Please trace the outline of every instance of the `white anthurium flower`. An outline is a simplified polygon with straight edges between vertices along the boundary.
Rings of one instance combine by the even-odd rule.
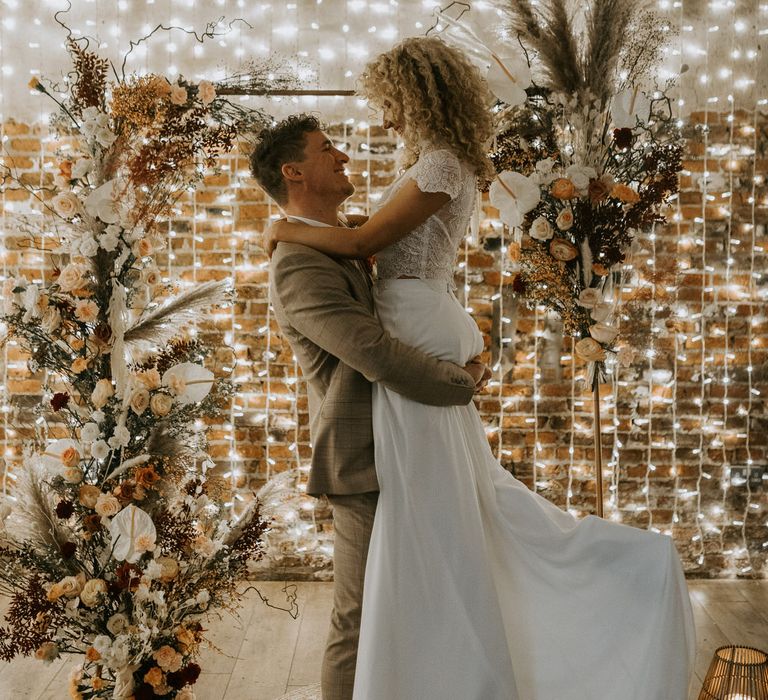
[[[530,87],[532,78],[530,67],[522,57],[500,57],[494,53],[491,57],[491,63],[486,78],[489,88],[499,99],[511,106],[518,106],[524,104],[527,98],[525,88]]]
[[[165,372],[162,378],[162,384],[172,389],[176,396],[176,400],[181,404],[186,404],[200,402],[207,396],[213,386],[214,375],[211,371],[200,365],[188,362],[176,365]]]
[[[46,448],[45,451],[41,456],[42,465],[49,471],[53,473],[58,473],[62,467],[62,456],[68,449],[73,449],[80,453],[80,446],[78,442],[72,439],[62,439],[51,442]]]
[[[616,128],[636,128],[638,119],[641,123],[645,123],[649,120],[651,105],[650,100],[641,92],[636,88],[628,88],[614,96],[611,106],[611,115],[613,123]]]
[[[611,344],[618,334],[618,329],[602,322],[598,322],[589,327],[589,332],[592,338],[604,345]]]
[[[519,227],[523,221],[523,216],[537,206],[540,200],[540,190],[535,181],[519,173],[511,172],[500,173],[490,186],[489,197],[492,205],[499,209],[501,218],[505,224],[511,228]]]
[[[153,541],[156,537],[156,528],[150,515],[141,509],[131,504],[113,516],[109,526],[113,556],[116,560],[131,563],[136,563],[147,550],[137,546],[137,542],[140,538],[147,537]]]
[[[118,206],[115,200],[115,188],[116,180],[112,179],[91,192],[85,200],[84,204],[87,212],[94,218],[98,218],[103,222],[109,224],[117,223],[119,219]]]
[[[613,313],[613,304],[609,302],[599,302],[591,310],[590,315],[592,319],[598,322],[603,322]]]

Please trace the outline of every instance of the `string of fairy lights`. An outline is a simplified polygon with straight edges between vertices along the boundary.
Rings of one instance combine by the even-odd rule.
[[[680,197],[674,202],[671,231],[676,234],[675,251],[691,264],[682,280],[702,278],[700,297],[692,301],[675,287],[671,299],[651,298],[651,354],[634,362],[645,371],[639,381],[618,364],[609,368],[608,386],[602,388],[603,431],[612,448],[603,474],[610,480],[606,516],[620,521],[627,512],[641,511],[649,527],[690,540],[697,563],[706,566],[705,541],[715,535],[731,570],[746,575],[753,571],[754,529],[763,511],[750,473],[759,465],[752,416],[764,406],[754,369],[764,360],[762,331],[765,297],[762,209],[766,204],[758,160],[759,129],[766,102],[757,89],[760,80],[758,44],[765,39],[768,6],[759,2],[710,1],[702,18],[692,22],[682,1],[660,0],[658,7],[681,32],[669,55],[670,73],[680,73],[684,63],[693,67],[680,75],[676,115],[685,128],[690,111],[701,110],[702,173],[686,171],[702,193],[700,212],[692,219]],[[216,0],[217,12],[258,20],[251,29],[241,26],[219,41],[201,46],[179,31],[159,42],[143,44],[131,57],[128,67],[146,71],[159,61],[170,77],[184,72],[184,56],[194,55],[194,69],[202,76],[226,50],[230,61],[277,52],[309,62],[307,75],[318,81],[339,63],[347,68],[333,73],[334,87],[348,86],[358,65],[405,34],[422,33],[437,2],[344,1],[268,3],[250,9],[241,1]],[[572,430],[553,446],[539,431],[547,380],[540,357],[549,340],[549,322],[541,309],[506,315],[504,291],[510,271],[504,230],[498,225],[502,237],[494,265],[499,274],[499,286],[481,293],[470,266],[473,251],[484,242],[477,232],[467,234],[458,266],[464,285],[464,301],[495,302],[498,313],[494,373],[487,392],[498,408],[484,416],[499,459],[507,464],[528,431],[534,440],[524,448],[534,490],[544,490],[559,467],[566,469],[565,507],[579,517],[592,508],[578,484],[593,478],[581,445],[591,426],[581,389],[587,381],[570,345],[559,358],[571,388],[566,402]],[[222,433],[234,512],[256,482],[275,477],[288,467],[303,475],[296,488],[304,490],[308,461],[301,434],[306,416],[300,405],[306,390],[294,355],[285,365],[265,286],[264,316],[257,319],[255,335],[264,339],[249,346],[254,334],[234,305],[215,314],[213,321],[224,329],[225,343],[232,348],[232,377],[246,388],[233,401]],[[167,225],[166,279],[176,280],[191,254],[190,285],[199,281],[202,255],[222,252],[216,269],[238,281],[269,266],[257,248],[236,225],[238,200],[231,197],[247,176],[229,161],[221,168],[228,180],[217,203],[201,205],[196,192],[190,193],[190,235],[182,234],[183,206]],[[160,16],[166,23],[189,27],[200,14],[200,0],[119,0],[105,43],[118,43],[133,32],[132,20],[152,28]],[[8,142],[5,123],[12,103],[9,82],[26,84],[27,63],[39,56],[8,49],[8,35],[29,11],[19,2],[8,2],[0,30],[0,87],[5,115],[0,121],[0,141]],[[343,139],[362,146],[357,164],[368,184],[355,204],[369,210],[379,196],[369,176],[384,156],[371,154],[371,114],[355,99],[341,102],[352,116],[343,119]],[[647,411],[641,411],[638,397],[629,398],[643,433],[645,476],[633,482],[623,468],[622,451],[637,444],[623,435],[628,395],[640,386],[647,394]],[[530,413],[524,417],[525,430],[505,428],[505,417],[520,416],[521,397],[504,393],[513,380],[504,359],[515,341],[531,371]],[[20,456],[7,395],[1,394],[5,493],[9,465]],[[667,304],[681,324],[671,331],[674,350],[667,366],[659,355],[662,311]],[[668,462],[660,455],[669,453],[671,522],[653,519],[662,491],[658,465]],[[9,208],[4,189],[0,246],[3,280],[16,272],[9,263]],[[339,108],[339,102],[303,98],[270,103],[276,111]],[[256,459],[239,441],[238,426],[263,426],[262,452]],[[748,222],[736,214],[736,198],[745,173],[751,173]],[[667,254],[670,232],[658,230],[647,236],[649,269],[658,269],[657,244],[664,239]],[[309,498],[299,507],[311,514],[311,524],[299,531],[292,526],[291,537],[317,539],[320,528]],[[692,480],[678,449],[695,435]],[[531,338],[515,334],[511,316],[521,316],[534,323]],[[725,157],[726,192],[718,192],[710,178]],[[735,334],[735,318],[747,309],[744,353]],[[3,389],[14,369],[7,343],[2,350]],[[727,119],[727,144],[710,137],[721,114]],[[472,9],[481,24],[493,10],[491,3],[476,2]],[[694,414],[680,407],[693,383],[697,389]],[[331,5],[337,9],[334,40],[327,41],[326,27]],[[103,0],[89,0],[90,12],[108,15],[111,10]],[[643,282],[640,270],[627,270],[628,287]],[[712,248],[721,224],[725,226],[722,254]],[[661,435],[667,409],[671,412],[671,432]],[[567,446],[567,460],[556,458],[558,443]],[[725,528],[739,530],[738,547]],[[723,215],[716,225],[710,218],[713,208]],[[745,476],[742,483],[732,476],[737,466]],[[743,447],[744,464],[732,456]],[[719,483],[716,499],[708,485]],[[745,148],[743,136],[751,136],[752,145]],[[268,218],[278,211],[268,203]],[[736,388],[747,386],[743,400]],[[740,282],[748,264],[748,282]],[[727,42],[728,51],[713,52]],[[722,399],[713,393],[722,384]],[[624,282],[612,293],[621,295]]]

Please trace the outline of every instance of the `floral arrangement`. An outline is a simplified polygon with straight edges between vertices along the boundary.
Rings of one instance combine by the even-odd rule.
[[[671,29],[652,13],[636,9],[631,0],[593,0],[586,7],[586,32],[578,36],[564,0],[548,0],[534,6],[527,0],[508,0],[504,7],[509,18],[506,41],[523,47],[522,55],[509,58],[502,52],[492,50],[488,82],[500,100],[497,110],[499,126],[492,158],[499,175],[490,188],[490,202],[499,209],[502,221],[517,232],[509,251],[520,267],[512,279],[513,289],[527,303],[544,306],[562,317],[565,331],[576,338],[575,351],[600,376],[608,353],[615,353],[625,363],[633,354],[629,344],[621,344],[617,324],[622,268],[636,233],[664,222],[663,207],[676,195],[683,148],[664,86],[655,85],[653,71]]]
[[[67,652],[84,656],[69,678],[71,698],[194,698],[192,687],[202,669],[194,662],[205,634],[200,620],[211,607],[237,608],[236,582],[244,576],[248,560],[260,558],[265,523],[256,500],[237,518],[227,509],[228,482],[207,472],[214,463],[207,457],[203,421],[217,416],[233,394],[233,384],[204,365],[209,348],[177,336],[182,325],[207,308],[232,300],[228,282],[202,284],[160,304],[157,299],[166,289],[152,255],[164,246],[157,224],[183,192],[192,187],[217,154],[234,146],[239,136],[266,123],[266,114],[241,108],[218,95],[215,84],[205,81],[196,84],[155,75],[108,80],[108,63],[89,50],[87,42],[70,39],[67,46],[74,64],[67,97],[34,78],[30,86],[58,102],[61,108],[52,125],[63,139],[75,144],[60,161],[51,187],[31,190],[56,221],[57,246],[50,251],[54,270],[45,284],[7,278],[3,285],[2,325],[28,353],[30,371],[48,370],[38,419],[60,438],[27,446],[12,496],[0,508],[0,591],[11,598],[4,626],[0,626],[0,658],[8,660],[21,653],[50,661]]]

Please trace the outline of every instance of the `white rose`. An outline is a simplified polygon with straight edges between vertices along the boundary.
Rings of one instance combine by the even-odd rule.
[[[209,592],[205,589],[204,589],[198,593],[195,600],[198,605],[204,610],[207,609],[210,600],[210,596]]]
[[[77,196],[71,192],[61,192],[51,200],[51,204],[55,212],[61,217],[66,219],[70,219],[76,215],[81,211],[81,203]]]
[[[51,334],[59,328],[61,324],[61,313],[56,307],[49,307],[45,312],[41,320],[41,325],[43,329],[47,334]]]
[[[173,403],[173,399],[169,395],[162,393],[158,393],[153,395],[150,402],[150,409],[155,416],[162,417],[166,416],[171,410]]]
[[[122,613],[116,613],[108,619],[106,625],[107,629],[112,635],[116,636],[126,631],[126,630],[129,625],[129,621],[126,615]]]
[[[604,323],[596,323],[589,327],[589,333],[594,339],[603,344],[611,344],[618,334],[618,329],[615,328]]]
[[[151,266],[143,269],[141,278],[144,283],[152,287],[153,287],[161,283],[161,274],[159,269],[155,266]]]
[[[98,651],[101,656],[104,656],[109,653],[110,648],[112,644],[112,640],[109,636],[105,635],[97,635],[92,643],[93,648]]]
[[[84,266],[78,264],[72,263],[63,268],[57,280],[60,289],[65,292],[69,292],[75,289],[82,287],[86,282],[85,278],[86,270]]]
[[[559,214],[556,220],[556,224],[558,228],[562,231],[568,230],[572,227],[574,220],[572,209],[569,207],[565,207]]]
[[[105,595],[107,591],[107,583],[102,579],[98,578],[96,579],[91,579],[86,582],[80,594],[80,599],[86,607],[92,608],[99,604],[103,595]]]
[[[99,245],[95,238],[92,236],[88,235],[81,240],[79,247],[79,254],[85,257],[92,257],[96,255],[98,251]]]
[[[535,172],[532,177],[541,185],[548,185],[557,177],[557,173],[553,173],[554,161],[552,158],[547,158],[537,162],[535,168]]]
[[[105,459],[109,453],[109,445],[103,440],[97,440],[91,447],[91,456],[96,459],[101,460]]]
[[[99,427],[96,423],[90,422],[84,425],[81,429],[81,440],[87,442],[92,442],[98,439],[100,431]]]
[[[589,185],[590,179],[597,179],[597,173],[595,169],[589,166],[571,165],[566,169],[565,174],[573,183],[577,189],[582,192],[586,191]]]
[[[128,445],[131,437],[130,432],[125,426],[117,426],[114,431],[113,435],[108,442],[110,446],[114,449],[118,447],[123,447]]]
[[[529,234],[534,239],[542,241],[547,241],[553,237],[553,230],[546,218],[539,216],[533,222]]]
[[[602,293],[596,288],[590,287],[581,291],[578,298],[578,304],[584,308],[593,309],[602,299]]]
[[[93,162],[90,158],[84,157],[78,159],[74,164],[72,168],[72,179],[82,179],[92,170]]]
[[[106,416],[105,416],[104,412],[100,410],[95,410],[91,415],[91,420],[99,424],[103,422]]]
[[[110,494],[106,494],[102,493],[98,498],[95,505],[95,512],[104,517],[111,517],[117,514],[121,509],[121,505],[117,498]]]
[[[110,380],[106,379],[101,379],[96,384],[91,396],[91,400],[94,406],[98,409],[103,408],[107,403],[108,399],[114,395],[114,390]]]
[[[613,310],[613,304],[606,302],[599,303],[592,309],[590,314],[592,319],[598,322],[605,321],[611,314]]]
[[[102,147],[107,148],[113,144],[117,136],[107,127],[99,127],[95,133],[95,137],[98,142]]]
[[[99,238],[99,246],[104,250],[108,252],[112,252],[116,249],[119,244],[119,238],[116,234],[104,233]]]

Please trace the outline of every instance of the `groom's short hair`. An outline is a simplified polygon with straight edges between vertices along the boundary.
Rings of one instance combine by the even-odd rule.
[[[303,160],[306,143],[306,134],[323,129],[317,117],[305,113],[290,116],[271,127],[263,129],[259,135],[259,140],[250,158],[251,172],[262,188],[280,205],[286,204],[288,197],[287,188],[281,169],[285,163]]]

